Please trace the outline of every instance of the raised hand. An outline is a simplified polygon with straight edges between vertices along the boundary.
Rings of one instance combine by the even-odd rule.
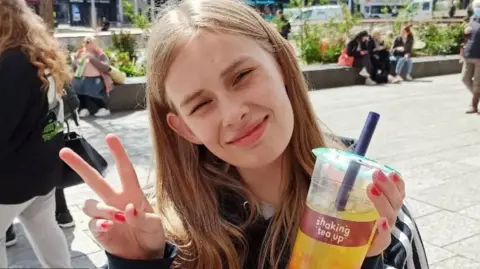
[[[85,201],[83,209],[84,213],[93,219],[89,223],[90,230],[100,244],[110,253],[126,259],[143,259],[158,258],[162,256],[165,245],[165,235],[160,217],[154,213],[140,186],[135,170],[127,154],[118,137],[114,135],[107,135],[106,140],[108,146],[114,157],[121,182],[121,189],[117,190],[113,189],[102,176],[71,149],[65,148],[60,151],[60,158],[72,168],[100,198],[103,202],[92,200]]]

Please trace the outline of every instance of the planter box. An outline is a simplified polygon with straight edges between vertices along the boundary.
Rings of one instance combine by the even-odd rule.
[[[343,67],[336,64],[323,64],[319,65],[314,65],[302,66],[302,70],[310,86],[310,90],[318,90],[336,87],[359,85],[364,83],[364,79],[358,75],[358,70],[348,67]],[[110,95],[109,106],[112,111],[124,111],[141,109],[145,109],[145,77],[139,77],[135,78],[127,78],[125,84],[121,85],[116,85]],[[411,59],[414,61],[412,76],[416,78],[460,73],[462,66],[459,62],[459,57],[455,55],[450,56],[438,56],[416,57]]]

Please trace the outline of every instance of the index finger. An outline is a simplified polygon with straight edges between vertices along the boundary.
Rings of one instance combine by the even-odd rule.
[[[114,194],[114,190],[112,188],[100,174],[84,160],[79,155],[69,148],[63,148],[59,154],[60,158],[80,176],[85,182],[101,199],[105,201]]]
[[[141,189],[135,169],[127,153],[120,140],[117,136],[109,133],[106,137],[106,141],[109,148],[112,153],[115,160],[117,169],[120,176],[121,183],[124,190],[141,190]]]

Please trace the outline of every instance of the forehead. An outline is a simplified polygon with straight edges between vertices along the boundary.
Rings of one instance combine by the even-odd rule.
[[[219,80],[223,71],[233,63],[237,61],[241,58],[249,62],[262,63],[268,60],[269,53],[262,48],[256,41],[241,35],[220,34],[216,33],[205,32],[200,34],[193,39],[183,44],[176,53],[176,57],[169,69],[167,77],[165,81],[166,93],[170,100],[176,103],[177,99],[190,92],[200,88],[209,88],[209,83]]]

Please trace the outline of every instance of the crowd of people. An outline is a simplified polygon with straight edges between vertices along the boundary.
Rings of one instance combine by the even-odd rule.
[[[397,83],[405,80],[409,81],[413,80],[411,73],[412,73],[413,63],[411,58],[414,44],[414,38],[411,30],[411,26],[404,26],[401,30],[401,35],[394,39],[391,47],[387,47],[380,30],[373,30],[370,35],[367,31],[361,31],[351,40],[347,44],[345,52],[348,56],[353,58],[352,66],[359,69],[359,75],[365,78],[366,85],[372,85],[386,83]],[[390,70],[393,64],[395,70]]]

